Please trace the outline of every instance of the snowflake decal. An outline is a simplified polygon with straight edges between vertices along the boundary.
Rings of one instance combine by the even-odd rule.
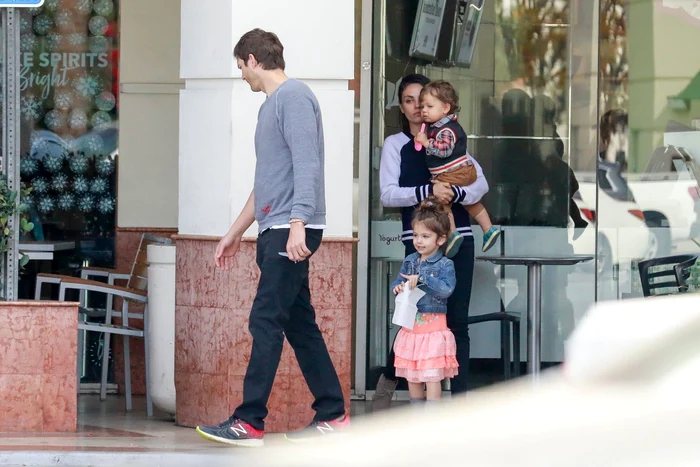
[[[91,119],[91,123],[94,128],[99,129],[110,126],[112,122],[110,116],[107,112],[101,111],[97,111],[92,115]]]
[[[79,175],[74,179],[73,184],[73,189],[76,193],[80,194],[85,193],[89,191],[89,184],[87,179],[85,176]]]
[[[38,42],[36,36],[30,33],[29,34],[25,34],[21,36],[20,43],[20,48],[21,52],[28,53],[33,51],[36,46]]]
[[[58,208],[65,211],[71,210],[75,204],[75,196],[71,193],[63,193],[58,197],[57,204]]]
[[[103,214],[108,214],[113,212],[115,208],[115,200],[111,197],[104,197],[99,200],[97,206],[98,211]]]
[[[31,21],[27,16],[23,15],[22,15],[20,19],[20,30],[22,33],[26,33],[30,31],[32,26],[32,22]]]
[[[40,118],[42,114],[43,106],[41,100],[33,96],[27,96],[21,98],[20,105],[21,109],[21,113],[27,121],[34,120]]]
[[[84,75],[76,79],[75,84],[75,89],[80,95],[84,97],[88,97],[95,96],[102,91],[102,85],[99,79],[91,75]]]
[[[41,7],[35,7],[33,8],[29,8],[29,10],[28,10],[31,14],[32,16],[36,16],[42,13],[43,12],[43,8]]]
[[[72,94],[68,91],[57,91],[54,96],[54,106],[58,109],[64,110],[68,110],[71,106],[73,102],[73,98]]]
[[[62,10],[57,12],[54,19],[56,25],[62,28],[71,25],[73,22],[72,13],[68,10]]]
[[[64,115],[60,112],[56,110],[52,110],[48,112],[44,118],[44,121],[48,129],[54,132],[56,132],[65,126],[66,122]]]
[[[74,109],[70,114],[68,122],[70,128],[76,130],[83,130],[87,128],[87,124],[88,120],[87,114],[83,110],[79,109]]]
[[[77,202],[78,209],[82,212],[86,213],[92,211],[94,207],[95,203],[94,196],[87,194],[80,197]]]
[[[95,104],[98,109],[102,111],[108,112],[112,110],[116,105],[116,97],[112,93],[108,91],[104,91],[99,94],[96,99]]]
[[[105,176],[110,175],[114,170],[114,162],[109,156],[104,156],[97,159],[95,165],[96,170],[98,174]]]
[[[43,159],[43,164],[47,171],[51,173],[59,172],[63,166],[63,158],[59,157],[46,155]]]
[[[97,194],[103,193],[107,190],[109,185],[107,180],[102,177],[97,177],[93,179],[90,187],[90,192]]]
[[[47,44],[50,50],[54,51],[60,48],[62,44],[63,36],[57,33],[51,33],[47,35]]]
[[[85,173],[88,169],[89,163],[87,157],[81,154],[76,154],[70,159],[69,166],[72,172],[77,174],[81,174]],[[83,192],[88,190],[87,182],[85,179],[85,188]],[[74,188],[78,193],[78,188],[74,184]],[[77,183],[78,179],[77,177],[74,183]]]
[[[97,0],[94,5],[94,10],[96,14],[103,16],[108,16],[112,14],[114,10],[114,5],[112,0]]]
[[[84,143],[84,147],[90,155],[94,155],[100,153],[104,148],[104,140],[100,135],[96,134],[91,134],[85,138]]]
[[[39,167],[39,162],[35,159],[27,156],[21,158],[20,163],[20,171],[21,175],[26,176],[30,176],[34,174],[38,171]]]
[[[54,176],[51,182],[51,186],[53,190],[60,192],[64,191],[68,188],[69,184],[69,180],[67,175],[61,173]]]
[[[21,201],[22,203],[28,205],[28,206],[32,206],[36,203],[36,199],[34,195],[30,194],[21,199]]]
[[[107,19],[102,16],[96,16],[91,18],[88,24],[88,27],[91,33],[95,36],[104,36],[108,29],[109,24]]]
[[[107,38],[103,36],[94,36],[89,39],[89,48],[91,52],[96,53],[106,52],[108,50],[109,42]]]
[[[85,44],[87,40],[87,36],[85,34],[81,33],[72,33],[68,35],[68,40],[71,46],[78,46],[83,45]]]
[[[93,3],[92,0],[78,0],[76,7],[77,11],[82,14],[89,14],[93,7]]]
[[[54,12],[57,11],[60,6],[60,0],[45,0],[43,7],[48,11]]]
[[[54,210],[55,206],[55,202],[53,198],[49,196],[45,196],[40,198],[37,205],[37,209],[42,213],[47,214]]]
[[[53,26],[53,21],[50,16],[44,15],[40,15],[35,17],[33,25],[34,30],[37,34],[42,36],[48,34],[51,30]]]
[[[45,177],[37,177],[32,181],[32,185],[33,191],[40,194],[45,193],[49,190],[49,184]]]

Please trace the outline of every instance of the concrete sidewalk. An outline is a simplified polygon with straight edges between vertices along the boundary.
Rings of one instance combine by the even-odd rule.
[[[198,465],[217,466],[221,465],[232,466],[256,465],[255,459],[264,449],[237,448],[205,440],[196,433],[194,429],[179,427],[166,415],[156,413],[154,419],[148,419],[145,414],[145,398],[134,397],[134,410],[130,413],[125,413],[123,397],[110,396],[106,402],[100,402],[98,396],[84,395],[79,397],[79,424],[77,433],[0,433],[0,466],[42,467],[47,466],[96,466],[105,467],[130,466],[189,466]],[[267,434],[265,438],[266,448],[287,444],[281,434]]]

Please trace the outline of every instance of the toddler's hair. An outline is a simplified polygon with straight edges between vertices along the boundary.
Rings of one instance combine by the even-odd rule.
[[[442,102],[450,105],[450,114],[457,113],[460,111],[458,94],[454,88],[449,82],[442,80],[437,80],[431,82],[424,86],[423,90],[421,92],[421,98],[428,93],[440,100]]]
[[[412,223],[421,222],[430,230],[438,235],[438,238],[449,235],[451,227],[449,217],[444,208],[435,197],[431,196],[423,201],[414,211]]]

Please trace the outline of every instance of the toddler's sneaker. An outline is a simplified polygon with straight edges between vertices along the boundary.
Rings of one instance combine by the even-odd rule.
[[[288,441],[298,443],[307,443],[331,435],[337,434],[350,426],[350,416],[346,415],[334,420],[321,422],[315,421],[303,429],[293,432],[285,434],[285,437]]]
[[[486,252],[494,245],[496,240],[500,235],[500,230],[493,226],[483,235],[483,241],[482,252]]]
[[[236,446],[251,447],[261,447],[265,445],[263,439],[264,431],[256,429],[246,422],[236,418],[232,417],[216,426],[196,426],[196,432],[206,439],[213,441]]]
[[[463,239],[462,235],[458,232],[454,230],[449,236],[447,240],[445,252],[445,256],[448,258],[452,258],[457,254],[462,243]]]

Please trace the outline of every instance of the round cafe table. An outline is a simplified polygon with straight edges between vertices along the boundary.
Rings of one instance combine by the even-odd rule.
[[[527,365],[528,371],[533,381],[538,379],[541,367],[541,313],[542,297],[541,290],[542,266],[568,266],[592,260],[593,255],[576,255],[547,257],[531,256],[503,255],[501,256],[476,256],[477,260],[487,261],[497,265],[508,266],[520,265],[527,266]]]

